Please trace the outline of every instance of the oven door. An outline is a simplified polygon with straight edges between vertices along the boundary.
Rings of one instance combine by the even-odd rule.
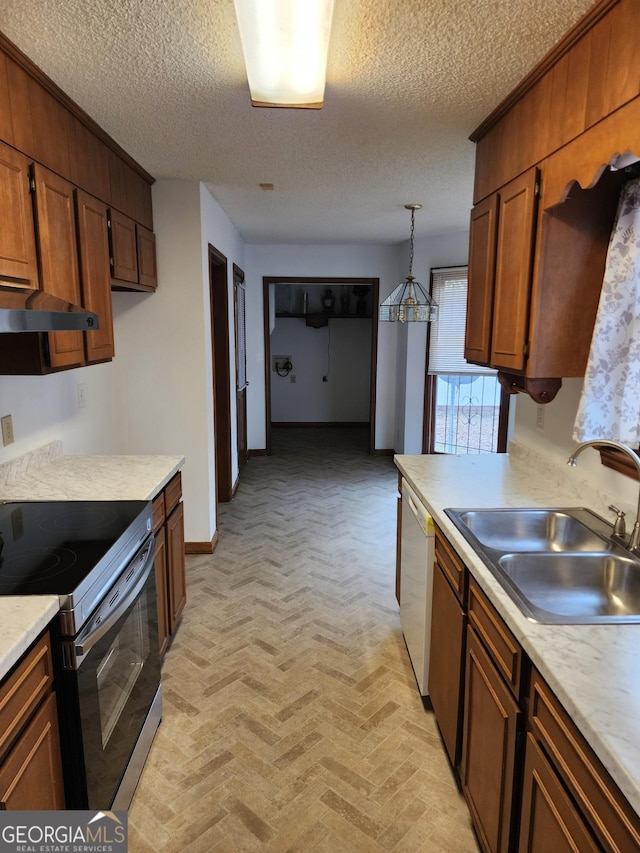
[[[160,660],[159,655],[154,564],[155,543],[151,536],[119,576],[99,606],[75,639],[63,642],[64,678],[60,697],[63,705],[61,716],[64,721],[63,758],[67,779],[67,808],[111,809],[155,701],[157,713],[150,739],[146,733],[147,751],[159,721]],[[132,797],[137,777],[130,792]]]

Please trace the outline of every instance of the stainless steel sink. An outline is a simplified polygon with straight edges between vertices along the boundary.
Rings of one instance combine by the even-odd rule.
[[[528,614],[539,621],[553,621],[619,622],[638,621],[640,617],[640,563],[637,559],[613,554],[582,554],[509,554],[499,559],[498,567],[514,587]]]
[[[496,510],[473,510],[462,512],[458,518],[482,545],[492,549],[504,552],[530,552],[605,551],[610,549],[611,544],[569,511],[558,509],[498,509]]]
[[[529,618],[539,622],[562,624],[621,623],[640,622],[640,558],[628,552],[623,545],[611,537],[612,525],[585,508],[500,508],[496,509],[446,509],[447,513],[514,601]]]

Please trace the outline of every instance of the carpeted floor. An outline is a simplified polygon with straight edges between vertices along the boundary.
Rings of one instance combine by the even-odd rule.
[[[390,457],[368,457],[364,429],[273,429],[273,455],[249,460],[233,502],[220,506],[219,543],[213,556],[187,557],[187,607],[163,666],[164,716],[129,813],[130,853],[276,851],[351,853],[355,851],[474,851],[478,850],[468,814],[442,749],[433,714],[422,705],[402,636],[394,592],[397,473]]]

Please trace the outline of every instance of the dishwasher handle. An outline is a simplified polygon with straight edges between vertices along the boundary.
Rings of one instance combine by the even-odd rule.
[[[403,511],[406,505],[410,509],[426,536],[434,535],[435,530],[433,520],[430,514],[425,507],[407,481],[403,478],[401,486],[401,490],[403,503]]]

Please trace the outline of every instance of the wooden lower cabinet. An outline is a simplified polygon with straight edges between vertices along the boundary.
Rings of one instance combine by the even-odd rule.
[[[4,762],[0,766],[0,810],[53,810],[64,809],[65,805],[55,693],[51,693],[35,715]]]
[[[166,653],[170,636],[169,623],[167,571],[166,538],[164,523],[155,534],[155,572],[157,603],[159,649],[161,657]]]
[[[184,510],[181,498],[182,490],[179,472],[156,497],[153,502],[153,520],[156,545],[155,572],[157,595],[158,629],[160,654],[164,656],[172,636],[175,632],[186,603],[186,588],[184,534]]]
[[[65,804],[56,700],[52,687],[53,681],[49,636],[46,632],[32,647],[0,685],[0,810],[65,809]]]
[[[531,662],[479,584],[470,574],[441,532],[437,528],[429,680],[429,694],[447,752],[458,774],[483,853],[551,853],[603,851],[610,853],[636,853],[640,848],[640,816],[634,811],[559,701]],[[458,725],[462,706],[462,724]]]
[[[565,789],[531,733],[527,736],[522,795],[521,818],[518,853],[592,853],[601,849],[594,841],[573,801]]]
[[[484,850],[505,853],[509,850],[512,827],[512,808],[516,774],[516,747],[522,716],[517,703],[473,629],[470,625],[467,630],[464,724],[461,769],[462,789],[472,815],[479,839]]]
[[[461,701],[463,686],[463,655],[466,617],[459,600],[448,582],[440,565],[436,562],[434,570],[432,608],[432,616],[428,691],[445,747],[452,765],[457,766],[460,756],[462,711]]]
[[[184,513],[183,504],[181,501],[171,513],[166,521],[167,563],[169,619],[170,633],[174,632],[185,605],[186,599],[185,557],[184,544]]]

